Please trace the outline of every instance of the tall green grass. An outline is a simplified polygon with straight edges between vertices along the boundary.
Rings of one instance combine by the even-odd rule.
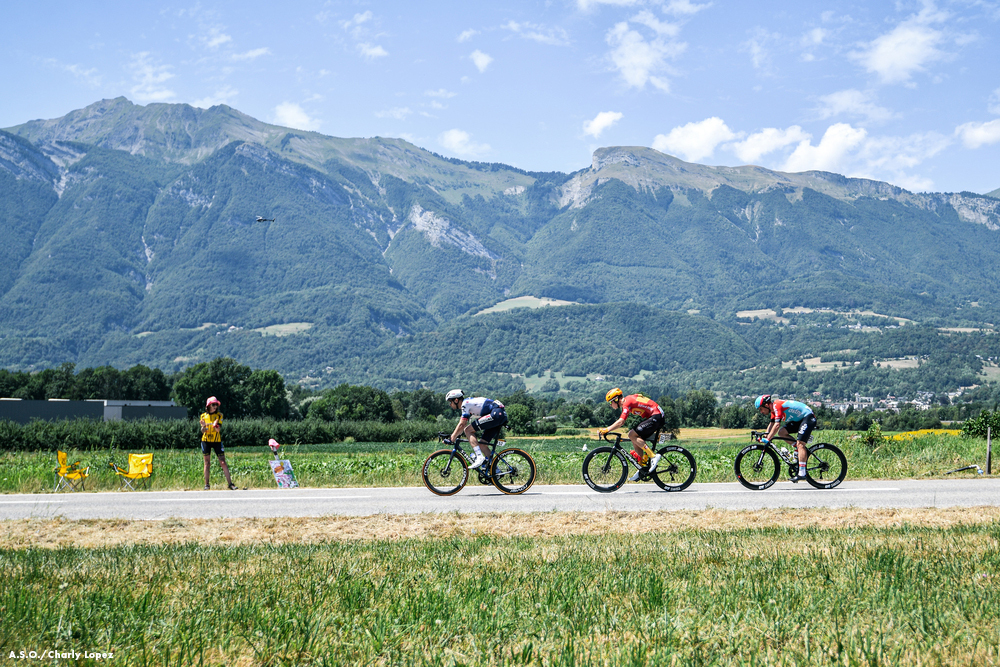
[[[197,420],[170,420],[100,421],[79,419],[55,421],[35,421],[22,425],[6,420],[0,420],[0,451],[100,450],[115,446],[119,448],[148,451],[197,447],[201,436]],[[260,446],[273,437],[282,443],[305,444],[340,442],[347,440],[392,443],[406,443],[424,441],[434,438],[439,429],[436,423],[416,420],[387,423],[368,421],[325,422],[317,420],[295,421],[279,421],[271,419],[224,420],[222,433],[223,441],[229,446]]]
[[[132,546],[120,548],[0,551],[0,611],[0,655],[40,648],[114,651],[116,665],[648,665],[882,665],[1000,665],[1000,525],[922,528],[824,530],[756,529],[552,538],[462,538],[273,546]]]
[[[412,443],[346,442],[285,446],[281,455],[291,461],[299,484],[305,487],[422,486],[420,471],[426,455],[442,446],[435,441]],[[875,448],[844,432],[824,432],[818,438],[841,446],[848,459],[848,480],[923,478],[939,477],[950,470],[973,463],[985,466],[985,441],[948,434],[928,434],[900,441],[890,440]],[[507,444],[524,448],[535,458],[537,470],[536,484],[582,484],[582,462],[588,450],[600,443],[583,438],[509,438]],[[48,451],[0,453],[0,492],[36,493],[52,490],[55,455]],[[200,489],[203,484],[203,458],[199,448],[156,450],[152,486],[156,489]],[[733,460],[747,441],[680,441],[694,454],[698,468],[696,482],[734,482]],[[263,443],[250,447],[232,447],[227,444],[227,459],[236,484],[250,488],[272,488],[274,484],[267,461],[273,457]],[[119,482],[106,463],[112,457],[125,466],[127,450],[116,448],[112,450],[69,450],[70,461],[78,460],[91,467],[86,489],[105,490],[118,488]],[[213,454],[211,464],[214,485],[224,483],[221,472]]]

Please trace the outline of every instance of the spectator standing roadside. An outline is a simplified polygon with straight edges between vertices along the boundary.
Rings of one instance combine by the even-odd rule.
[[[210,490],[210,454],[214,450],[227,482],[229,490],[237,490],[237,486],[233,484],[225,456],[221,435],[221,427],[223,416],[219,410],[221,403],[214,395],[206,400],[206,411],[200,415],[200,423],[202,435],[201,440],[201,447],[204,458],[204,472],[205,490]]]

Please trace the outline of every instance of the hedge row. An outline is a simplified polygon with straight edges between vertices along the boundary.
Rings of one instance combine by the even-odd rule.
[[[80,419],[49,422],[37,421],[22,425],[9,421],[0,421],[0,451],[102,450],[113,447],[120,450],[147,451],[198,447],[201,436],[197,420],[183,420],[99,421]],[[408,421],[389,423],[372,422],[277,421],[270,419],[227,420],[223,426],[223,442],[227,447],[244,446],[264,446],[271,437],[283,444],[313,444],[341,442],[348,438],[361,442],[417,442],[433,440],[439,428],[434,422]]]

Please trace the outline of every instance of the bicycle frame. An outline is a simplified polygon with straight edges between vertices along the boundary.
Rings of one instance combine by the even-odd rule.
[[[773,451],[783,462],[790,466],[798,466],[798,458],[797,447],[790,450],[776,447],[773,443],[774,440],[779,440],[796,445],[797,441],[795,438],[788,436],[776,436],[763,446]],[[751,439],[759,443],[763,444],[763,439],[767,432],[751,431]],[[809,442],[813,439],[811,434]]]
[[[606,433],[598,438],[603,439],[614,447],[616,451],[625,453],[625,457],[631,465],[637,469],[641,467],[632,456],[627,453],[631,450],[625,448],[620,444],[623,439],[623,434],[616,431]],[[646,441],[647,446],[655,452],[656,448],[661,444],[659,441],[662,429],[655,430],[652,437]],[[610,440],[610,436],[614,436],[614,441]],[[630,438],[629,442],[631,446]]]
[[[445,468],[445,471],[450,470],[451,463],[456,455],[462,457],[469,465],[474,460],[471,453],[467,453],[461,446],[462,443],[468,443],[468,438],[460,436],[457,440],[452,443],[452,451],[448,463]],[[488,483],[492,476],[486,464],[475,470],[483,482]],[[482,441],[480,442],[490,447],[491,458],[500,449],[500,445],[504,444],[503,440],[496,439],[490,442]],[[443,440],[445,436],[439,433],[437,436]]]

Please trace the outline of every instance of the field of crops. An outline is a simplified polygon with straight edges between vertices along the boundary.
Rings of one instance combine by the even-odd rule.
[[[621,530],[598,535],[544,537],[469,535],[444,538],[224,546],[199,544],[132,545],[107,548],[17,549],[0,551],[1,654],[46,650],[112,652],[115,665],[858,665],[1000,665],[1000,523],[954,524],[946,528],[851,526],[841,528],[729,527],[628,533],[628,522],[642,522],[642,516],[620,515]],[[66,664],[55,659],[13,664]]]
[[[343,442],[324,445],[286,446],[281,453],[291,461],[299,483],[306,487],[421,486],[420,470],[425,457],[441,445],[434,443],[365,443]],[[973,462],[985,467],[986,442],[947,432],[916,433],[900,439],[890,438],[876,447],[866,445],[856,434],[839,431],[820,432],[815,440],[832,442],[844,449],[849,461],[848,479],[888,479],[934,477]],[[582,484],[581,465],[587,451],[600,443],[583,434],[569,437],[510,438],[508,444],[526,449],[536,459],[538,473],[536,484]],[[727,432],[716,429],[702,432],[690,430],[683,433],[679,443],[692,451],[698,464],[697,482],[734,482],[733,458],[748,441],[746,432]],[[51,452],[0,452],[0,493],[38,493],[52,490],[55,458]],[[199,449],[163,450],[155,452],[153,489],[200,489],[203,485],[203,458]],[[273,456],[264,446],[228,448],[227,457],[235,483],[244,488],[272,488],[274,484],[267,461]],[[117,488],[119,482],[106,463],[111,456],[125,466],[125,452],[69,451],[70,458],[91,467],[86,489],[107,490]],[[224,480],[213,454],[212,463],[213,485],[224,488]]]

